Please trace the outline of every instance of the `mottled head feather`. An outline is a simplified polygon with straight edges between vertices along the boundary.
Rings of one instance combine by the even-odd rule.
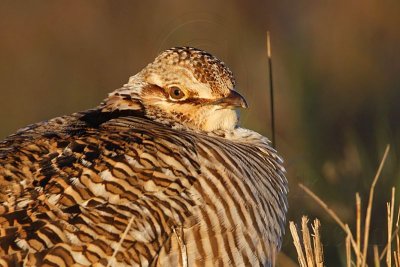
[[[175,47],[162,52],[154,61],[151,65],[154,68],[164,68],[173,65],[179,65],[188,69],[191,70],[195,78],[200,82],[208,84],[213,91],[220,91],[222,88],[233,89],[235,85],[235,80],[233,74],[225,64],[225,63],[212,55],[202,50],[191,47]]]
[[[234,129],[238,121],[237,114],[234,109],[247,106],[243,97],[234,92],[235,81],[232,73],[221,60],[202,50],[189,47],[175,47],[167,50],[158,55],[153,62],[149,64],[137,74],[131,77],[126,85],[110,94],[105,103],[105,110],[109,111],[120,110],[140,110],[147,117],[162,123],[181,126],[204,131],[212,131],[222,129]],[[171,96],[171,91],[174,87],[179,89],[183,97],[178,99]]]

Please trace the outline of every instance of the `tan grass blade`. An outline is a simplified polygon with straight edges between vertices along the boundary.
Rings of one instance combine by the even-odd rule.
[[[387,210],[388,226],[387,224],[388,234],[387,249],[386,260],[387,266],[393,266],[391,265],[392,253],[391,245],[392,243],[392,234],[394,215],[394,210],[395,192],[395,188],[392,188],[392,195],[391,202],[389,203],[387,203]]]
[[[356,267],[360,267],[361,265],[361,259],[360,255],[361,249],[361,199],[359,193],[356,193],[356,238],[357,250],[355,251],[356,255]]]
[[[395,261],[395,267],[399,267],[400,258],[398,258],[398,255],[396,251],[393,252]]]
[[[300,240],[296,227],[295,223],[292,221],[290,221],[289,225],[291,233],[293,240],[294,245],[296,249],[298,257],[298,261],[300,265],[300,267],[307,267],[307,265],[304,254],[302,248]]]
[[[118,242],[117,246],[114,251],[111,258],[108,262],[107,267],[114,266],[115,266],[115,258],[122,244],[130,230],[132,225],[135,218],[133,215],[129,222],[122,236],[121,237],[120,241]]]
[[[394,238],[397,238],[400,229],[398,223],[396,223],[396,227],[392,234],[392,240],[393,242]],[[388,248],[387,245],[386,245],[384,249],[380,255],[380,260],[382,260],[385,256]],[[398,215],[398,219],[399,219],[400,211],[400,207],[399,205]]]
[[[315,259],[316,267],[323,267],[323,248],[320,235],[320,231],[319,231],[321,226],[320,221],[317,219],[314,220],[313,229],[313,237],[314,247]]]
[[[375,244],[373,248],[374,256],[374,266],[376,267],[380,267],[380,262],[379,255],[378,246],[376,245]]]
[[[269,79],[270,85],[269,83],[270,91],[270,104],[271,124],[271,128],[272,136],[271,140],[273,148],[277,149],[276,148],[275,129],[275,123],[274,94],[273,80],[272,69],[272,56],[271,49],[270,34],[268,30],[267,33],[267,51],[268,61],[269,75]]]
[[[310,235],[308,227],[308,218],[305,216],[303,216],[302,219],[302,226],[303,240],[304,248],[306,256],[307,264],[308,267],[314,267],[314,258]]]
[[[349,233],[346,237],[345,243],[346,245],[346,267],[351,267],[351,239]]]
[[[399,234],[397,231],[395,235],[396,237],[396,245],[397,250],[394,253],[394,257],[396,265],[396,267],[399,267],[400,263],[400,241]],[[399,227],[400,211],[400,206],[399,204],[398,214],[397,212],[396,228],[398,231]]]
[[[345,232],[345,233],[350,235],[350,238],[352,246],[354,251],[357,251],[357,246],[352,234],[348,229],[348,227],[346,227],[346,225],[332,209],[330,209],[328,205],[306,186],[300,183],[299,186],[301,188],[312,198],[332,217],[335,221]]]
[[[352,231],[349,228],[329,206],[307,187],[303,184],[299,184],[300,187],[323,208],[346,233],[346,244],[347,266],[363,267],[367,266],[366,261],[368,249],[371,218],[375,187],[380,176],[387,157],[390,150],[390,145],[387,145],[384,153],[370,188],[368,203],[365,217],[363,239],[363,244],[361,244],[362,221],[361,214],[361,199],[358,193],[356,195],[356,242],[354,239]],[[394,260],[397,267],[400,262],[400,243],[399,232],[400,206],[397,216],[396,228],[393,232],[394,206],[394,198],[395,192],[393,187],[392,192],[392,199],[390,203],[387,207],[388,215],[388,242],[384,250],[379,255],[378,247],[374,245],[374,260],[375,266],[380,266],[380,262],[386,254],[386,262],[389,267],[392,263],[392,248],[391,243],[396,238],[397,251],[394,251]],[[307,256],[305,257],[294,223],[292,221],[291,229],[295,244],[296,243],[293,230],[297,236],[298,244],[295,248],[302,253],[298,254],[301,266],[306,266],[306,257],[310,267],[310,262],[318,262],[317,252],[322,250],[322,245],[320,250],[316,249],[315,239],[313,239],[314,243],[314,252],[310,248],[310,241],[308,240],[309,232],[307,227],[307,222],[302,221],[304,247]],[[352,254],[351,247],[356,257],[356,263],[352,262],[351,258]],[[318,267],[324,265],[317,265]],[[302,256],[302,262],[300,259]]]
[[[387,145],[382,159],[370,188],[369,198],[367,208],[366,216],[365,220],[364,237],[363,249],[362,258],[362,266],[366,266],[366,261],[368,249],[369,236],[370,228],[371,217],[372,209],[372,205],[374,197],[374,192],[376,184],[381,173],[388,154],[390,150],[390,145]]]
[[[302,234],[303,239],[301,241],[299,237],[298,231],[294,222],[290,221],[290,229],[293,239],[294,244],[298,255],[298,261],[301,267],[324,267],[323,256],[323,249],[319,230],[321,225],[318,219],[314,220],[313,224],[311,224],[312,230],[312,235],[310,235],[310,231],[308,225],[308,218],[303,215],[301,228]]]

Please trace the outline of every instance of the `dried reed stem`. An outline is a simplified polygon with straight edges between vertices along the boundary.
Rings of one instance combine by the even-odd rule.
[[[267,33],[267,51],[268,61],[269,75],[269,79],[270,85],[269,83],[270,91],[270,107],[271,121],[272,141],[272,147],[276,149],[275,129],[275,122],[274,103],[274,89],[273,84],[272,65],[272,55],[271,51],[270,34],[268,30]]]
[[[357,246],[352,234],[348,229],[348,228],[345,223],[341,220],[335,212],[329,208],[329,206],[314,193],[307,187],[304,185],[300,183],[299,186],[301,188],[312,198],[332,217],[340,227],[344,230],[346,234],[350,235],[350,238],[352,246],[354,251],[357,251]]]
[[[313,234],[314,247],[315,259],[316,267],[323,267],[323,248],[320,236],[320,231],[321,224],[319,220],[315,218],[313,226],[313,230],[314,236]]]
[[[312,248],[311,239],[308,227],[308,218],[305,216],[303,216],[302,219],[302,224],[303,240],[304,248],[306,256],[307,264],[308,267],[314,267],[314,257]]]
[[[399,267],[400,263],[400,240],[398,232],[395,234],[396,238],[397,251],[394,251],[394,257],[396,265],[396,267]],[[396,228],[398,231],[399,227],[400,211],[400,206],[399,204],[398,214],[397,212]]]
[[[362,250],[361,252],[361,233],[362,229],[361,206],[361,199],[358,193],[356,195],[356,242],[352,233],[347,224],[344,223],[334,211],[330,209],[328,205],[306,186],[302,184],[298,185],[323,208],[346,233],[346,246],[347,266],[365,267],[367,257],[372,210],[372,206],[374,198],[374,191],[378,180],[380,176],[390,150],[390,145],[387,145],[384,153],[370,188],[368,203],[365,217]],[[388,243],[380,255],[376,244],[373,250],[375,267],[379,267],[382,259],[386,254],[386,262],[389,267],[392,263],[392,241],[396,238],[397,251],[393,252],[396,267],[400,267],[400,239],[399,234],[400,206],[398,211],[395,231],[393,231],[394,210],[395,200],[395,189],[392,187],[392,195],[391,202],[387,204],[388,222]],[[313,237],[314,245],[314,255],[310,246],[309,233],[306,222],[303,217],[302,225],[304,246],[307,258],[308,266],[312,267],[315,262],[317,267],[324,266],[318,264],[320,261],[320,255],[317,256],[317,252],[322,251],[322,247],[318,249],[316,247],[316,239]],[[290,226],[295,245],[298,252],[299,260],[301,267],[306,266],[306,258],[303,253],[301,244],[294,224],[292,221]],[[356,263],[352,262],[351,257],[351,247],[356,255]],[[314,233],[319,232],[314,229]]]
[[[114,266],[115,262],[115,258],[120,248],[128,233],[131,228],[132,225],[135,218],[135,216],[132,216],[122,236],[115,249],[111,258],[108,262],[107,267]]]
[[[392,195],[391,202],[389,203],[387,203],[387,210],[388,226],[387,224],[388,234],[387,249],[386,260],[387,266],[392,266],[391,264],[391,260],[392,254],[391,256],[392,251],[391,247],[392,239],[392,232],[394,216],[394,209],[395,193],[395,189],[393,186],[392,191]]]
[[[359,257],[359,255],[361,251],[361,199],[359,193],[356,193],[356,242],[357,246],[356,255],[356,267],[360,267],[361,265],[361,257]]]
[[[301,241],[295,224],[291,220],[290,225],[290,229],[293,239],[294,244],[298,255],[298,261],[301,267],[324,267],[323,258],[323,250],[319,230],[321,225],[319,220],[316,218],[311,226],[313,231],[311,236],[308,225],[308,218],[303,215],[302,220],[301,228],[303,240]]]
[[[296,249],[298,257],[298,262],[300,263],[300,267],[307,267],[307,265],[304,254],[302,248],[299,236],[297,231],[296,226],[293,221],[290,221],[290,229],[293,240],[294,245]]]
[[[400,257],[399,259],[396,251],[392,252],[394,253],[395,265],[395,267],[399,267]]]
[[[345,242],[346,246],[346,265],[347,267],[351,267],[351,239],[349,234],[347,234]]]
[[[392,240],[390,241],[393,241],[395,237],[396,238],[397,237],[400,229],[398,224],[396,224],[396,229],[393,231],[392,236]],[[387,244],[380,255],[380,260],[382,260],[385,256],[388,248],[387,246]],[[400,212],[400,207],[399,205],[399,211],[397,212]]]
[[[390,145],[387,145],[382,159],[371,186],[370,189],[369,199],[367,207],[366,217],[365,219],[364,240],[363,246],[362,261],[362,265],[360,266],[366,266],[367,251],[369,239],[370,223],[371,220],[372,206],[374,195],[374,190],[377,182],[382,170],[388,154],[390,149]]]
[[[399,231],[400,230],[398,226],[395,227],[397,228],[393,231],[392,235],[392,239],[391,241],[395,240],[393,239],[396,238],[396,235],[398,235]],[[388,246],[387,248],[387,243],[385,247],[380,255],[380,260],[382,260],[385,256],[387,252]]]
[[[183,234],[183,229],[179,229],[181,230],[179,233],[177,232],[175,227],[172,228],[172,229],[175,236],[176,236],[180,250],[181,254],[182,262],[182,267],[187,267],[188,265],[187,249],[185,243],[182,241],[181,234]]]
[[[373,246],[374,257],[374,261],[375,265],[373,266],[377,267],[380,267],[380,262],[379,255],[378,246],[376,245]]]

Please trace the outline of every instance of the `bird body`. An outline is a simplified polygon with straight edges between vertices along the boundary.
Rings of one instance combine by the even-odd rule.
[[[272,266],[281,244],[287,208],[287,185],[281,160],[266,138],[252,131],[237,127],[237,117],[234,107],[247,105],[242,97],[233,90],[234,82],[232,74],[221,62],[205,52],[191,48],[175,48],[166,51],[119,90],[115,91],[97,108],[31,125],[8,137],[0,143],[0,266],[209,266]]]

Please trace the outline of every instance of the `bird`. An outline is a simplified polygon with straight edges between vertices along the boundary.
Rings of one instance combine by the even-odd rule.
[[[240,127],[237,109],[248,107],[245,98],[237,92],[233,74],[223,62],[207,52],[193,47],[176,47],[164,51],[120,88],[112,92],[97,107],[29,125],[0,141],[0,266],[273,266],[282,244],[288,207],[288,185],[282,160],[267,138],[254,131]]]

